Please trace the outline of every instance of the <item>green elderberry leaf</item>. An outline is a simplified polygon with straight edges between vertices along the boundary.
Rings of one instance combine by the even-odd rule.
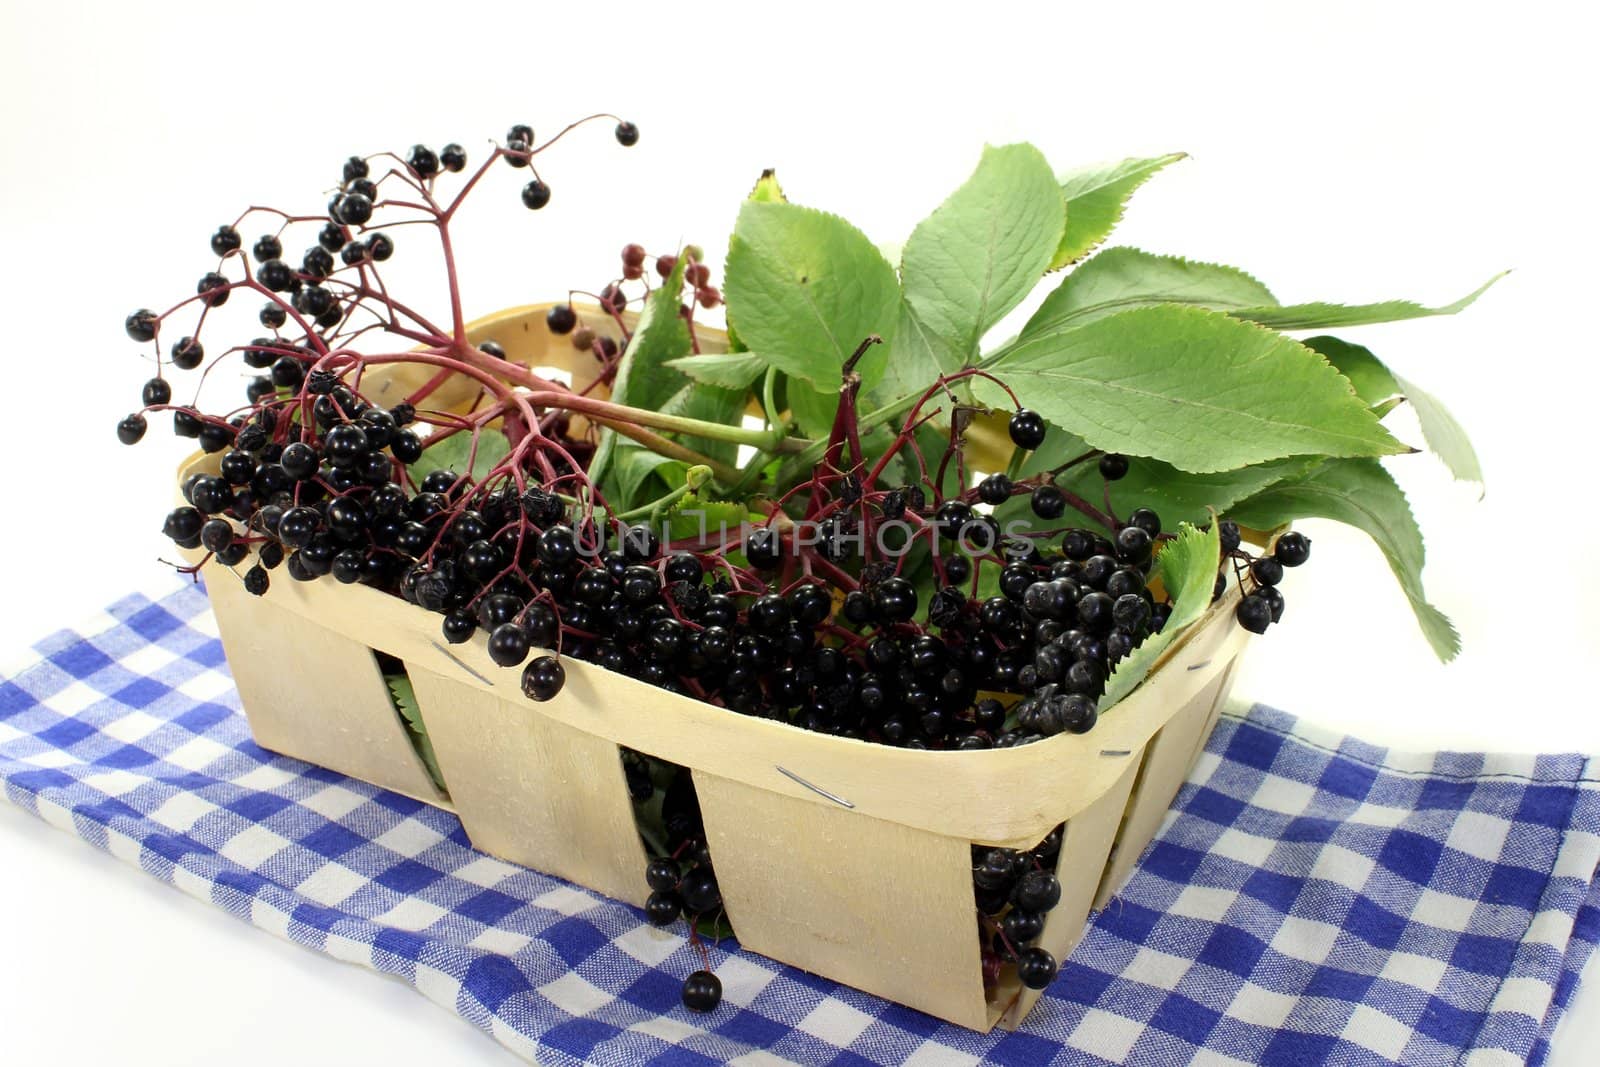
[[[940,371],[952,371],[975,361],[980,338],[1033,290],[1059,243],[1066,218],[1063,196],[1043,155],[1030,144],[986,148],[973,175],[911,233],[902,254],[901,275],[906,304],[959,362],[920,375],[927,383]],[[918,344],[917,352],[931,350]]]
[[[1375,413],[1386,414],[1389,408],[1378,409],[1399,395],[1412,403],[1425,442],[1457,479],[1482,485],[1484,480],[1480,462],[1464,428],[1438,399],[1414,383],[1395,374],[1366,348],[1332,337],[1322,336],[1306,340],[1305,345],[1321,353],[1350,380],[1358,396],[1374,407]]]
[[[1101,251],[1068,274],[1024,326],[1019,337],[1023,339],[1084,324],[1128,308],[1167,303],[1186,304],[1217,310],[1225,310],[1276,304],[1273,294],[1256,278],[1234,267],[1148,253],[1132,247],[1113,247]]]
[[[728,318],[744,344],[789,376],[824,390],[836,390],[844,363],[870,334],[891,340],[898,321],[899,285],[894,270],[865,235],[839,217],[788,203],[746,201],[742,207],[729,247],[724,286]],[[856,366],[867,390],[883,376],[887,344],[873,346]]]
[[[475,453],[473,433],[466,431],[458,432],[426,447],[421,456],[407,468],[412,479],[418,483],[429,474],[437,470],[450,470],[458,474],[467,473],[475,482],[480,481],[510,454],[509,442],[503,433],[494,429],[483,429],[477,436]]]
[[[1302,474],[1319,461],[1305,457],[1289,457],[1234,470],[1205,474],[1188,473],[1156,460],[1130,456],[1128,474],[1109,486],[1113,512],[1124,516],[1140,506],[1154,509],[1169,529],[1181,522],[1206,523],[1210,511],[1222,513],[1234,504],[1286,478]],[[1104,483],[1095,460],[1089,460],[1069,469],[1056,482],[1099,506],[1104,494]]]
[[[1153,174],[1168,165],[1186,157],[1186,152],[1148,158],[1129,158],[1116,163],[1094,165],[1071,172],[1062,178],[1061,187],[1068,208],[1064,234],[1048,267],[1053,270],[1076,262],[1104,241],[1122,217],[1127,200]]]
[[[396,710],[407,726],[412,743],[430,777],[441,792],[446,792],[445,783],[414,693],[414,688],[406,673],[384,675],[391,700]]]
[[[755,202],[768,202],[785,203],[787,199],[775,174],[775,170],[769,168],[763,171],[748,195],[747,200]]]
[[[1189,626],[1203,615],[1210,606],[1221,553],[1219,525],[1211,521],[1204,529],[1185,523],[1179,528],[1178,537],[1161,548],[1156,560],[1161,579],[1173,606],[1172,614],[1160,632],[1149,636],[1115,667],[1107,681],[1100,709],[1108,710],[1134,690],[1148,675],[1158,659]]]
[[[1293,455],[1371,456],[1404,452],[1327,360],[1287,337],[1204,309],[1171,304],[1129,309],[1079,327],[1017,342],[988,366],[1050,422],[1084,438],[1092,448],[1161,460],[1190,473],[1218,473]],[[1010,406],[1009,397],[993,383],[982,379],[974,386],[978,400],[996,407]]]
[[[1313,517],[1330,519],[1362,529],[1379,546],[1415,613],[1420,627],[1440,661],[1450,661],[1460,650],[1459,636],[1448,618],[1426,600],[1421,577],[1425,560],[1423,539],[1404,493],[1379,463],[1370,459],[1338,459],[1326,461],[1299,478],[1285,480],[1232,507],[1227,515],[1236,521],[1257,529],[1271,529],[1295,519]]]
[[[1344,305],[1322,302],[1237,309],[1230,309],[1229,314],[1278,330],[1293,330],[1337,328],[1455,314],[1468,306],[1510,271],[1506,271],[1494,276],[1477,289],[1458,300],[1438,307],[1428,307],[1412,301],[1397,300],[1361,305]]]
[[[1400,393],[1400,388],[1394,376],[1385,365],[1367,349],[1330,336],[1319,336],[1304,340],[1303,344],[1322,355],[1349,380],[1357,396],[1370,406],[1374,406]]]
[[[732,351],[723,353],[690,355],[667,361],[666,365],[697,382],[721,388],[741,390],[748,389],[767,369],[768,361],[758,354],[747,351]]]

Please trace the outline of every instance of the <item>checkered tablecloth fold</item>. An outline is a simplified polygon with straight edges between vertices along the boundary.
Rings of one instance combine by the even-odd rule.
[[[1600,798],[1586,757],[1391,752],[1326,732],[1264,707],[1224,717],[1131,882],[1100,915],[1020,1032],[978,1035],[724,944],[711,949],[725,1004],[711,1015],[694,1016],[679,1005],[680,980],[700,959],[681,933],[652,928],[635,909],[473,851],[454,816],[258,747],[250,740],[202,591],[186,587],[123,599],[90,625],[52,636],[0,677],[0,776],[9,801],[241,919],[337,958],[395,975],[529,1059],[552,1064],[934,1065],[1221,1064],[1539,1063],[1600,931]]]

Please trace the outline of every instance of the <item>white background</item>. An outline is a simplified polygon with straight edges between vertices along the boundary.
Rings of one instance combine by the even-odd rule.
[[[641,145],[624,152],[600,124],[544,157],[555,200],[537,216],[519,206],[517,174],[499,172],[464,221],[461,251],[469,315],[603,283],[629,239],[662,251],[695,239],[718,259],[740,198],[762,167],[776,166],[791,199],[841,212],[883,244],[897,241],[967,175],[983,143],[1030,139],[1058,166],[1178,149],[1193,153],[1137,195],[1120,241],[1249,268],[1286,300],[1453,299],[1507,266],[1517,271],[1463,316],[1348,332],[1440,396],[1474,432],[1488,480],[1485,500],[1425,455],[1393,462],[1429,537],[1428,590],[1462,630],[1465,654],[1448,668],[1433,661],[1377,551],[1359,537],[1313,523],[1314,563],[1292,576],[1286,622],[1261,639],[1237,692],[1377,741],[1401,745],[1600,750],[1600,716],[1585,674],[1597,644],[1591,443],[1596,391],[1593,37],[1559,5],[1143,5],[1122,15],[1073,5],[918,5],[899,18],[852,5],[603,5],[592,18],[548,5],[271,4],[47,5],[5,0],[0,22],[0,304],[4,309],[0,660],[161,574],[159,528],[180,446],[160,421],[140,449],[120,448],[111,433],[150,371],[121,328],[130,309],[175,302],[212,263],[206,237],[250,202],[318,210],[346,154],[458,140],[475,154],[514,121],[545,131],[596,109],[621,112],[641,125]],[[394,982],[324,960],[240,924],[0,805],[0,1019],[8,1063],[275,1063],[432,1064],[503,1058],[491,1042]],[[1590,992],[1557,1042],[1556,1063],[1589,1062],[1600,996]]]

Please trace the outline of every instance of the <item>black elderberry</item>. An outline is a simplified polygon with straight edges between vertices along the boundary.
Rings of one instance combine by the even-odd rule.
[[[523,205],[532,210],[541,209],[547,205],[551,196],[551,191],[549,186],[541,180],[535,179],[525,185],[521,194]]]
[[[159,320],[155,312],[149,309],[138,309],[127,317],[125,321],[125,328],[128,335],[134,340],[140,342],[146,342],[154,339],[157,332]]]
[[[964,584],[971,576],[972,565],[970,559],[961,555],[953,555],[942,559],[945,581],[952,586],[958,586]]]
[[[744,554],[752,566],[760,570],[775,570],[781,561],[782,553],[781,539],[778,531],[770,527],[763,527],[750,532],[744,543]]]
[[[965,525],[974,517],[971,506],[959,500],[951,499],[941,504],[935,514],[935,523],[941,537],[952,540],[956,539]]]
[[[535,701],[544,702],[553,699],[563,688],[566,678],[566,671],[557,656],[545,655],[532,660],[524,669],[521,680],[521,687],[524,695]]]
[[[1033,492],[1031,498],[1031,508],[1037,516],[1046,520],[1059,519],[1065,510],[1066,502],[1064,494],[1054,485],[1045,484],[1037,487]]]
[[[911,582],[899,577],[890,577],[878,583],[871,593],[874,608],[877,614],[890,622],[907,622],[915,615],[918,604],[917,592]]]
[[[341,195],[337,202],[337,216],[339,221],[351,226],[360,226],[371,219],[373,211],[373,202],[369,197],[357,192]]]
[[[261,263],[256,272],[256,279],[263,286],[274,293],[289,290],[294,280],[293,271],[286,263],[277,259],[270,259]]]
[[[408,166],[420,177],[425,179],[436,175],[440,168],[440,160],[438,155],[431,149],[421,144],[416,144],[411,149],[407,159]]]
[[[199,536],[205,521],[204,517],[199,510],[192,506],[180,506],[169,513],[164,522],[162,529],[164,535],[176,541],[185,540]]]
[[[498,626],[490,633],[487,646],[490,657],[498,665],[504,667],[514,667],[520,665],[526,658],[530,649],[528,633],[516,622],[509,622]]]
[[[459,644],[468,640],[477,629],[476,621],[471,614],[464,611],[455,611],[445,615],[441,625],[443,635],[449,644]]]
[[[986,504],[997,506],[1006,502],[1012,493],[1013,485],[1010,479],[1003,473],[996,473],[988,476],[979,483],[978,490],[979,499]]]
[[[575,327],[577,323],[576,315],[570,304],[558,304],[551,307],[546,315],[547,328],[554,334],[563,335],[570,333]]]
[[[270,580],[267,570],[258,564],[249,569],[244,576],[243,583],[245,590],[253,596],[262,596],[268,591]]]
[[[337,467],[349,467],[357,463],[368,450],[369,446],[365,432],[360,427],[353,424],[343,424],[330,429],[324,439],[324,453],[330,462]]]
[[[1026,450],[1034,450],[1040,447],[1046,437],[1046,423],[1038,413],[1027,409],[1019,409],[1010,418],[1008,428],[1010,438],[1016,447]]]
[[[1019,955],[1017,966],[1018,980],[1028,988],[1038,990],[1048,987],[1056,976],[1058,967],[1055,958],[1046,950],[1036,947],[1024,949]]]
[[[1156,512],[1148,508],[1139,508],[1132,512],[1127,521],[1127,526],[1141,529],[1153,539],[1161,532],[1161,520]]]
[[[620,546],[626,558],[631,562],[644,562],[652,559],[658,554],[660,545],[659,538],[647,525],[625,527],[621,533]]]
[[[1001,921],[1001,928],[1006,938],[1014,946],[1024,944],[1037,938],[1042,932],[1045,918],[1039,914],[1019,908],[1012,908]]]
[[[653,568],[641,565],[627,567],[621,582],[621,591],[624,598],[631,603],[638,604],[648,603],[658,595],[661,587],[659,575]]]
[[[1284,569],[1283,564],[1273,557],[1261,557],[1252,561],[1250,565],[1250,572],[1255,581],[1262,586],[1275,586],[1282,580]]]
[[[646,869],[646,883],[653,892],[675,892],[681,875],[677,863],[669,859],[657,858],[650,861]]]
[[[696,867],[683,877],[680,883],[679,892],[686,911],[699,915],[711,914],[721,907],[722,901],[715,878],[710,871],[702,867]]]
[[[287,310],[275,301],[268,301],[261,309],[258,314],[258,319],[263,326],[272,329],[281,328],[287,320]]]
[[[646,902],[645,910],[648,921],[657,926],[666,926],[678,918],[682,909],[681,902],[676,893],[670,890],[659,890],[651,893]]]
[[[841,609],[842,616],[849,622],[858,626],[868,623],[873,618],[873,610],[871,599],[865,592],[859,590],[852,590],[846,594]]]
[[[174,343],[170,351],[170,357],[174,365],[180,369],[191,370],[199,366],[204,359],[204,349],[200,342],[193,337],[185,337]]]
[[[1112,614],[1115,625],[1129,632],[1137,632],[1148,623],[1151,611],[1151,604],[1139,593],[1128,593],[1117,597],[1113,605]]]
[[[1258,597],[1268,605],[1271,611],[1271,622],[1276,623],[1281,621],[1285,605],[1283,595],[1279,589],[1273,586],[1263,586],[1256,590],[1254,595]]]
[[[369,257],[369,248],[367,243],[353,239],[341,249],[340,254],[341,261],[348,266],[352,266],[362,262]]]
[[[703,578],[704,568],[700,561],[693,553],[679,552],[671,556],[667,561],[664,568],[665,578],[670,583],[680,583],[699,584]]]
[[[832,598],[824,586],[816,584],[809,584],[796,587],[788,596],[788,606],[792,617],[802,625],[808,627],[815,627],[827,619],[832,609]]]
[[[171,388],[169,383],[164,379],[158,377],[148,380],[143,387],[141,396],[143,404],[147,406],[165,405],[171,400]]]
[[[138,443],[143,437],[147,429],[147,422],[143,415],[136,413],[132,413],[120,420],[117,426],[117,436],[119,441],[126,445],[132,445]]]
[[[1241,542],[1241,534],[1237,523],[1230,520],[1224,520],[1219,523],[1218,528],[1221,550],[1225,555],[1238,550]]]
[[[1115,543],[1116,559],[1122,563],[1136,565],[1144,563],[1150,559],[1153,548],[1153,535],[1138,525],[1130,525],[1117,532]]]
[[[721,982],[714,974],[705,970],[696,970],[686,978],[682,992],[682,1001],[685,1007],[695,1012],[706,1013],[714,1010],[720,1003],[722,992]],[[625,145],[633,143],[619,135],[618,139]]]
[[[1079,562],[1086,560],[1095,553],[1094,536],[1088,531],[1080,529],[1067,530],[1062,539],[1062,546],[1063,552],[1069,560]]]
[[[466,152],[460,144],[452,142],[444,146],[439,153],[439,159],[444,169],[452,173],[459,173],[466,167],[467,161]]]
[[[214,308],[225,304],[230,294],[227,277],[217,272],[209,272],[201,277],[196,286],[196,292],[201,298],[202,304],[209,308]]]
[[[210,247],[217,256],[225,256],[241,247],[242,241],[237,229],[233,226],[224,224],[220,226],[210,238]]]
[[[617,140],[623,147],[631,147],[638,143],[639,135],[639,129],[634,123],[627,121],[620,121],[613,131]]]
[[[1060,900],[1061,890],[1059,882],[1053,874],[1040,870],[1032,870],[1024,874],[1018,881],[1012,895],[1015,903],[1024,910],[1042,914],[1052,910]]]
[[[1027,590],[1038,578],[1034,569],[1023,563],[1008,564],[1002,571],[999,580],[999,590],[1004,597],[1016,601],[1022,600]]]
[[[1241,598],[1235,610],[1237,621],[1247,630],[1256,634],[1264,633],[1272,620],[1272,605],[1257,593],[1253,593]]]
[[[317,278],[324,278],[333,272],[335,264],[332,254],[322,246],[318,245],[306,250],[302,262],[302,272]]]
[[[1126,476],[1129,470],[1129,461],[1125,455],[1114,453],[1107,453],[1100,458],[1098,468],[1101,475],[1106,481],[1117,481]]]
[[[1289,531],[1279,536],[1274,549],[1274,559],[1284,567],[1295,567],[1307,562],[1310,553],[1311,540],[1302,533],[1295,531]]]
[[[403,429],[395,433],[390,445],[390,450],[394,457],[402,463],[408,464],[413,463],[423,455],[423,446],[421,440],[413,431]]]
[[[394,249],[394,241],[385,233],[373,233],[368,236],[366,242],[367,252],[375,262],[382,262],[387,260],[392,256]]]

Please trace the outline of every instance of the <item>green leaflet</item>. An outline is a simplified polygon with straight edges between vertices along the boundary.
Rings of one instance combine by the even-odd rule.
[[[1349,380],[1358,397],[1371,407],[1401,392],[1393,373],[1365,347],[1352,344],[1332,336],[1319,336],[1302,341],[1306,346],[1323,355]]]
[[[1132,247],[1113,247],[1101,251],[1068,274],[1024,326],[1019,337],[1026,339],[1045,333],[1081,325],[1128,308],[1163,303],[1187,304],[1218,310],[1276,304],[1273,294],[1258,280],[1238,268],[1148,253]]]
[[[1444,405],[1435,397],[1409,381],[1396,375],[1396,382],[1414,409],[1426,444],[1445,464],[1455,478],[1464,481],[1475,482],[1482,486],[1484,481],[1481,465],[1465,430]]]
[[[770,168],[763,171],[748,195],[747,200],[755,202],[788,202],[775,174],[775,170]]]
[[[1155,510],[1168,530],[1182,522],[1199,524],[1209,521],[1208,511],[1223,513],[1226,509],[1275,483],[1304,473],[1318,461],[1304,457],[1288,457],[1235,470],[1208,474],[1188,473],[1156,460],[1130,457],[1128,475],[1109,486],[1114,513],[1125,518],[1134,508],[1147,507]],[[1069,470],[1057,482],[1099,506],[1102,500],[1102,480],[1095,461],[1088,461]]]
[[[1018,144],[986,149],[973,175],[911,233],[902,254],[901,277],[905,300],[918,319],[959,363],[917,369],[922,382],[975,361],[981,337],[1032,291],[1060,242],[1065,218],[1064,198],[1043,155],[1030,144]],[[920,343],[914,351],[934,351]]]
[[[1438,307],[1427,307],[1411,301],[1396,300],[1362,305],[1342,305],[1322,302],[1236,309],[1228,311],[1234,316],[1280,330],[1335,328],[1455,314],[1468,306],[1510,271],[1505,271],[1492,277],[1480,287],[1457,301]]]
[[[1108,680],[1100,703],[1102,712],[1112,708],[1144,680],[1159,657],[1192,623],[1203,615],[1211,603],[1221,553],[1219,525],[1212,521],[1204,530],[1188,523],[1181,526],[1177,538],[1162,549],[1157,558],[1160,576],[1173,605],[1172,615],[1161,631],[1148,637],[1114,668]]]
[[[690,381],[665,363],[688,354],[693,346],[687,326],[679,315],[686,256],[680,254],[672,272],[649,297],[618,368],[610,397],[617,404],[658,411]],[[608,502],[617,510],[627,510],[639,502],[633,497],[652,471],[664,461],[633,442],[620,438],[614,431],[603,429],[588,473],[591,481],[605,490]],[[637,454],[624,461],[619,460],[619,453]],[[625,469],[613,474],[613,468],[625,464]]]
[[[1067,205],[1067,219],[1062,239],[1048,267],[1053,270],[1077,261],[1104,241],[1122,217],[1126,202],[1137,188],[1157,171],[1187,155],[1180,152],[1152,158],[1129,158],[1117,163],[1102,164],[1079,169],[1063,177],[1061,187]]]
[[[394,674],[386,674],[384,678],[394,707],[409,728],[409,736],[430,777],[441,792],[448,792],[414,693],[413,685],[405,673]]]
[[[1444,405],[1432,395],[1413,383],[1396,375],[1366,348],[1327,336],[1319,336],[1303,343],[1321,353],[1350,380],[1358,396],[1374,408],[1400,394],[1411,402],[1426,444],[1444,463],[1456,479],[1483,484],[1483,473],[1474,449],[1464,429]]]
[[[864,234],[836,216],[786,203],[745,202],[729,246],[724,285],[728,318],[744,344],[789,376],[827,390],[837,388],[844,363],[871,333],[890,341],[898,322],[899,287],[895,272]],[[882,375],[887,356],[887,344],[874,346],[856,366],[869,391]]]
[[[1256,529],[1271,529],[1295,519],[1310,517],[1326,518],[1352,525],[1366,532],[1381,549],[1412,606],[1424,635],[1442,662],[1452,659],[1460,650],[1459,636],[1450,620],[1425,600],[1421,576],[1424,564],[1424,543],[1403,491],[1377,461],[1369,459],[1339,459],[1324,462],[1304,476],[1282,482],[1231,508],[1227,517]]]
[[[876,393],[877,401],[884,402],[911,395],[919,395],[933,385],[940,375],[951,373],[965,366],[969,355],[958,348],[951,340],[936,333],[923,321],[908,301],[902,299],[891,354]],[[953,390],[964,397],[971,393],[965,381],[954,384]]]
[[[1118,312],[1081,327],[1017,342],[989,366],[1049,421],[1084,438],[1092,447],[1160,460],[1195,474],[1226,471],[1292,455],[1382,455],[1405,450],[1353,394],[1347,382],[1321,357],[1288,338],[1209,310],[1175,305],[1157,305]],[[974,386],[978,400],[996,407],[1010,406],[1003,389],[981,380]]]
[[[504,434],[498,430],[485,428],[477,436],[477,450],[473,455],[473,434],[466,431],[456,433],[427,448],[416,461],[408,466],[411,478],[418,483],[430,473],[441,469],[470,475],[475,482],[480,481],[510,454],[510,445]]]
[[[726,353],[692,355],[666,361],[666,365],[697,382],[725,389],[746,390],[764,373],[768,364],[765,358],[747,351],[731,351]]]

